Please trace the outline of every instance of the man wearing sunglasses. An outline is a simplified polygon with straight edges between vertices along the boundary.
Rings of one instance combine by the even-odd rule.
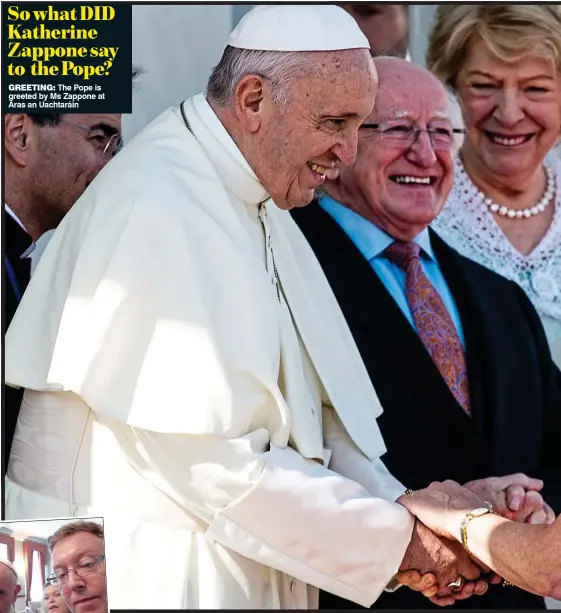
[[[48,578],[50,585],[60,588],[62,598],[72,613],[108,613],[106,580],[104,535],[103,529],[97,522],[83,521],[77,521],[63,526],[48,540],[51,557],[51,564],[53,571]]]
[[[384,459],[391,473],[410,488],[423,488],[432,482],[452,479],[464,484],[508,518],[531,523],[551,523],[555,512],[561,511],[560,489],[561,375],[552,362],[540,320],[525,295],[514,284],[458,254],[428,228],[445,203],[454,178],[454,158],[464,131],[455,123],[447,94],[440,82],[426,70],[397,58],[375,59],[380,84],[373,112],[360,127],[357,160],[351,168],[341,168],[338,179],[324,183],[319,202],[291,213],[314,250],[343,311],[385,412],[378,419],[388,451]],[[544,608],[543,600],[516,588],[492,584],[482,597],[456,603],[455,608]],[[429,608],[429,602],[401,589],[393,594],[384,594],[376,601],[375,608]],[[327,593],[320,600],[321,608],[351,608],[355,606]]]

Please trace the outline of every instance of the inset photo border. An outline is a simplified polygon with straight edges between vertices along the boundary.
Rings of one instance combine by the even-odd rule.
[[[87,518],[71,518],[41,519],[18,521],[0,521],[0,613],[108,613],[105,558],[104,521],[101,517]]]

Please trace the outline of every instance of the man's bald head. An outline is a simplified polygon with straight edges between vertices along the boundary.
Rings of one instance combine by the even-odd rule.
[[[9,613],[16,601],[18,594],[21,589],[18,580],[17,572],[11,563],[4,561],[0,561],[0,613]]]
[[[441,81],[426,69],[400,58],[392,57],[380,57],[374,59],[379,81],[379,87],[375,103],[375,113],[380,111],[384,114],[393,111],[403,112],[412,106],[416,106],[411,102],[419,100],[419,87],[424,92],[431,91],[430,104],[434,106],[435,98],[441,98],[443,102],[447,100],[447,93]]]
[[[425,91],[429,91],[442,100],[447,96],[448,102],[446,114],[455,128],[464,128],[461,105],[455,93],[441,82],[435,75],[426,69],[400,58],[384,56],[374,59],[379,79],[379,88],[376,101],[375,111],[388,103],[388,98],[405,103],[406,98],[403,92],[409,92],[413,98],[417,97],[415,93],[417,87],[422,87]],[[464,136],[457,134],[455,138],[455,151],[459,150],[463,142]]]
[[[375,58],[379,87],[373,110],[359,130],[358,156],[352,168],[341,168],[338,181],[323,187],[327,193],[370,221],[396,239],[410,241],[427,227],[440,212],[451,188],[453,179],[453,160],[455,152],[454,126],[451,120],[449,100],[445,88],[435,76],[425,69],[398,58]]]

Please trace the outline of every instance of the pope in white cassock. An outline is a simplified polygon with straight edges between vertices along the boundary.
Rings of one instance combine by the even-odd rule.
[[[6,338],[6,381],[26,389],[6,482],[6,518],[104,516],[110,608],[315,608],[319,587],[362,605],[371,605],[401,567],[415,520],[396,500],[405,490],[387,471],[380,459],[386,450],[375,420],[382,410],[338,306],[315,258],[286,209],[307,204],[335,161],[354,162],[358,126],[371,112],[377,82],[366,40],[352,18],[338,6],[283,6],[257,7],[237,26],[207,91],[162,114],[127,146],[101,173],[63,221],[46,250]]]

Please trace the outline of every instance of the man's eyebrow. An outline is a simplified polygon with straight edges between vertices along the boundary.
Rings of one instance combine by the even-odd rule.
[[[416,121],[416,117],[415,117],[410,113],[406,111],[400,111],[390,116],[385,116],[381,118],[381,122],[387,121],[406,120],[412,122]],[[451,121],[449,113],[444,111],[437,111],[432,115],[431,120],[436,120],[434,119]]]
[[[89,127],[91,131],[99,130],[103,131],[106,135],[111,136],[117,133],[118,133],[118,129],[113,126],[103,122],[100,122]]]
[[[332,118],[343,119],[352,119],[357,118],[359,117],[358,113],[354,112],[340,112],[338,113],[323,113],[321,116],[322,119]]]
[[[401,119],[406,119],[412,121],[416,119],[409,111],[401,110],[390,115],[386,115],[381,117],[381,121],[393,121]]]

